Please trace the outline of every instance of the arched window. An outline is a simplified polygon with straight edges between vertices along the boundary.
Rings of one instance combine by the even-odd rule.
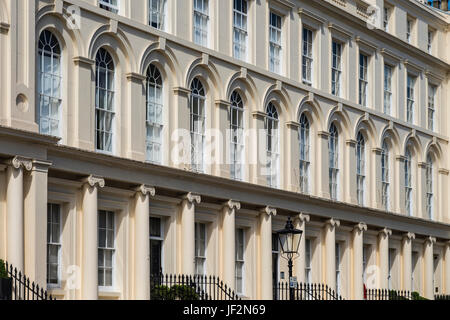
[[[191,84],[190,119],[191,145],[191,160],[192,170],[199,172],[203,172],[204,168],[204,161],[203,156],[205,137],[205,104],[206,98],[204,86],[199,79],[195,78]]]
[[[40,133],[56,136],[61,136],[60,120],[61,116],[61,91],[62,83],[61,60],[61,50],[60,45],[56,37],[49,30],[44,30],[41,34],[39,39],[38,54],[39,61],[38,64],[38,95],[39,101],[38,120]]]
[[[366,176],[365,169],[365,141],[364,137],[361,132],[359,132],[357,138],[356,152],[357,166],[357,194],[358,204],[362,206],[364,205],[365,195],[365,180]]]
[[[146,120],[147,136],[146,141],[147,153],[146,151],[148,161],[159,164],[162,162],[162,142],[163,120],[163,84],[161,75],[157,67],[152,64],[147,68],[146,83]]]
[[[390,201],[389,192],[390,183],[389,168],[390,164],[389,159],[389,148],[387,143],[385,139],[382,146],[381,157],[381,170],[382,192],[381,197],[383,208],[387,211],[389,211],[390,207],[389,205]]]
[[[412,157],[411,152],[409,148],[406,149],[406,150],[404,166],[405,182],[405,209],[406,213],[408,216],[412,216],[413,212],[412,190]]]
[[[329,184],[330,198],[333,200],[337,200],[338,196],[338,185],[339,163],[339,156],[338,152],[339,146],[339,140],[338,131],[335,125],[333,123],[330,127],[329,132]]]
[[[302,114],[299,121],[300,125],[299,130],[299,146],[300,150],[299,165],[300,178],[299,176],[300,192],[307,194],[309,193],[309,178],[310,156],[310,125],[308,119],[305,114]]]
[[[231,165],[230,169],[232,178],[238,180],[243,180],[244,142],[244,137],[243,133],[244,127],[244,108],[242,99],[238,92],[234,91],[231,96],[230,103],[231,101],[230,114],[231,152],[230,157],[231,161]]]
[[[434,210],[433,183],[433,161],[431,155],[427,155],[426,170],[426,211],[428,215],[428,216],[432,221],[434,218]]]
[[[114,62],[111,56],[106,49],[100,48],[97,53],[96,58],[96,99],[95,112],[96,122],[96,148],[98,151],[113,152],[113,140],[115,109],[114,105],[115,93],[114,89],[115,69]]]
[[[266,139],[267,171],[267,182],[268,186],[273,187],[278,187],[279,181],[279,134],[278,130],[279,126],[279,118],[277,110],[273,103],[270,102],[266,108],[266,117],[265,121]]]

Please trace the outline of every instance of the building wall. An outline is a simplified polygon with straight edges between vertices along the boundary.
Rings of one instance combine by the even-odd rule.
[[[192,220],[208,223],[207,272],[222,277],[233,287],[233,280],[224,257],[228,253],[222,218],[223,203],[231,199],[240,201],[242,209],[235,209],[235,225],[246,229],[245,272],[245,295],[250,298],[271,298],[271,272],[267,271],[269,231],[282,228],[287,215],[307,214],[309,218],[302,218],[307,238],[313,239],[312,281],[336,287],[334,242],[340,242],[342,249],[340,268],[342,277],[341,293],[347,298],[361,298],[361,242],[371,247],[370,263],[378,273],[373,287],[387,288],[388,257],[389,249],[395,250],[391,282],[392,288],[407,290],[410,269],[404,266],[410,249],[403,249],[406,233],[416,234],[410,245],[418,250],[421,263],[420,276],[414,278],[424,295],[432,296],[429,253],[442,246],[441,262],[448,256],[448,159],[448,65],[449,17],[410,1],[393,1],[388,31],[369,28],[365,20],[368,3],[349,1],[248,1],[248,57],[246,62],[233,58],[232,43],[232,1],[210,1],[209,45],[205,48],[193,43],[192,1],[168,1],[165,32],[147,25],[147,0],[120,1],[119,15],[98,8],[97,1],[19,1],[1,0],[0,4],[1,102],[0,122],[5,128],[2,157],[24,156],[18,169],[8,162],[0,179],[4,179],[0,228],[4,230],[0,256],[13,259],[40,283],[45,283],[45,224],[42,219],[33,220],[31,212],[38,211],[40,219],[46,217],[45,202],[63,204],[62,263],[63,267],[78,266],[67,271],[60,289],[52,292],[62,298],[141,298],[142,257],[148,255],[140,244],[149,236],[139,228],[135,188],[139,185],[156,187],[155,198],[140,191],[150,204],[150,216],[165,216],[164,273],[185,273],[192,270]],[[229,165],[215,162],[205,168],[205,175],[191,173],[190,161],[178,163],[172,152],[179,142],[172,136],[176,129],[189,129],[190,83],[197,76],[206,87],[206,128],[219,130],[225,137],[230,96],[236,88],[244,100],[244,128],[263,129],[266,105],[273,101],[280,115],[280,185],[278,189],[267,189],[261,163],[245,165],[243,182],[231,181]],[[62,49],[62,95],[60,140],[40,135],[37,121],[38,103],[37,49],[40,33],[47,29],[57,37]],[[99,48],[107,49],[115,62],[115,124],[113,152],[107,155],[95,152],[95,57]],[[145,74],[151,62],[157,66],[163,77],[163,166],[145,163]],[[114,210],[116,217],[116,256],[114,289],[97,292],[93,245],[97,238],[91,229],[97,210]],[[310,192],[306,195],[299,193],[298,121],[304,112],[311,123],[311,143]],[[269,72],[268,27],[270,10],[282,15],[282,70],[280,74]],[[339,130],[339,188],[337,201],[330,201],[328,174],[328,129],[333,122]],[[364,205],[358,206],[356,190],[356,138],[360,130],[366,139],[366,183]],[[301,48],[302,26],[313,29],[313,83],[310,87],[302,82]],[[389,213],[383,210],[381,195],[381,147],[385,137],[389,142],[390,169],[391,175]],[[331,95],[332,40],[343,43],[342,97]],[[413,217],[406,217],[404,189],[404,155],[408,144],[413,152]],[[359,51],[368,55],[368,106],[358,104],[358,75]],[[434,222],[426,214],[426,160],[429,153],[434,158]],[[383,113],[383,69],[385,62],[393,66],[393,91],[392,117]],[[23,254],[10,255],[21,233],[14,238],[9,230],[20,223],[11,217],[11,209],[22,211],[25,227],[34,230],[17,248]],[[415,118],[411,124],[406,120],[406,91],[407,73],[417,76]],[[437,84],[435,130],[427,129],[428,83]],[[245,160],[252,160],[265,146],[254,135],[245,139]],[[448,293],[448,263],[437,268],[442,292]],[[69,28],[65,14],[71,7],[81,13],[76,28]],[[190,192],[206,197],[191,210],[182,195]],[[414,20],[410,45],[406,41],[406,15]],[[21,201],[7,193],[21,185],[25,192]],[[427,28],[434,30],[431,55],[427,53]],[[24,172],[23,184],[9,175],[16,170]],[[81,279],[77,289],[68,289],[73,278]],[[295,274],[304,280],[304,270],[298,266]],[[268,206],[280,212],[275,217],[272,211],[260,212]],[[244,193],[234,192],[230,186],[238,186]],[[281,262],[280,271],[287,274],[286,265]],[[92,174],[100,179],[82,180]],[[28,159],[49,161],[42,164]],[[48,183],[48,189],[36,187]],[[299,266],[305,265],[300,255]],[[384,4],[378,1],[381,12]]]

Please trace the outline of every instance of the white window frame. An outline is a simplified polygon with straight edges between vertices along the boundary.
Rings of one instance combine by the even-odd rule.
[[[342,93],[341,87],[342,81],[342,62],[343,44],[333,39],[332,44],[332,49],[331,80],[331,94],[332,94],[340,98]],[[336,51],[335,49],[336,46]]]
[[[337,295],[341,295],[341,289],[342,285],[341,280],[341,271],[342,273],[341,266],[341,243],[337,242],[335,244],[335,257],[336,277],[336,293]]]
[[[436,130],[435,129],[435,117],[436,109],[435,111],[436,100],[437,86],[429,83],[428,88],[428,101],[427,116],[428,122],[427,120],[428,129],[432,131]]]
[[[329,130],[329,141],[328,145],[329,159],[329,185],[330,199],[337,201],[339,193],[339,133],[337,128],[333,123]]]
[[[61,127],[62,123],[61,119],[62,107],[62,53],[60,44],[58,39],[50,30],[44,30],[40,33],[38,48],[38,81],[37,81],[39,105],[38,117],[39,131],[42,134],[46,134],[61,137]],[[46,123],[47,130],[44,130],[44,123]],[[46,61],[45,57],[49,57],[50,61]],[[50,66],[46,66],[46,62],[50,62]],[[50,72],[45,71],[50,68]],[[47,104],[47,108],[43,107]],[[55,83],[57,84],[55,89]]]
[[[412,184],[412,156],[411,152],[409,148],[407,148],[405,155],[404,171],[405,177],[405,209],[406,213],[409,217],[413,215],[413,199],[412,195],[413,191]]]
[[[236,260],[235,271],[236,289],[236,293],[239,295],[244,295],[245,293],[245,232],[246,234],[245,229],[241,228],[237,228],[236,231]],[[242,248],[242,256],[239,256],[239,251],[240,253],[239,247],[241,246]],[[241,284],[242,288],[239,288],[238,283],[239,279],[241,280]],[[242,243],[239,243],[240,239],[239,235],[241,232],[242,238]]]
[[[165,236],[164,231],[165,229],[164,220],[162,217],[158,216],[151,216],[149,217],[150,225],[150,229],[151,227],[151,219],[159,219],[160,223],[160,235],[159,237],[155,236],[152,236],[151,232],[151,228],[149,231],[150,235],[149,237],[150,241],[159,241],[161,244],[161,271],[164,272],[164,262],[163,264],[164,258],[164,244]]]
[[[162,164],[163,144],[163,138],[164,122],[163,118],[164,114],[163,80],[159,70],[155,65],[150,64],[147,70],[146,81],[146,160],[152,163],[158,164]]]
[[[204,47],[209,47],[209,27],[210,23],[209,10],[210,5],[209,0],[193,0],[194,4],[193,5],[193,39],[194,43]],[[196,23],[197,19],[199,22],[199,24]]]
[[[391,115],[392,109],[392,72],[393,67],[389,65],[385,64],[384,67],[384,113],[388,115]]]
[[[267,186],[274,188],[279,188],[280,172],[280,160],[279,162],[280,154],[280,141],[279,136],[280,132],[279,125],[279,117],[277,109],[275,105],[271,102],[269,102],[266,108],[265,126],[266,136],[266,145],[267,167]]]
[[[270,10],[269,15],[269,71],[279,74],[283,73],[282,72],[282,56],[283,52],[282,39],[282,33],[283,17],[280,15]]]
[[[386,211],[390,211],[390,166],[389,147],[386,141],[384,141],[381,151],[381,178],[382,186],[381,195],[381,199],[383,207]]]
[[[428,35],[427,42],[427,52],[430,54],[432,54],[433,45],[434,31],[430,30],[428,30],[427,37]]]
[[[240,181],[244,180],[244,163],[245,151],[244,128],[244,107],[242,98],[238,92],[234,91],[231,96],[230,100],[231,104],[230,109],[230,140],[231,144],[230,149],[230,157],[231,161],[230,170],[231,178]]]
[[[383,28],[385,32],[389,32],[389,24],[391,8],[390,8],[385,5],[384,4],[383,21]]]
[[[96,87],[95,106],[95,143],[96,151],[110,154],[114,153],[115,131],[115,64],[112,55],[104,48],[100,48],[97,53],[96,58],[96,71],[95,75],[96,79],[95,89]],[[106,88],[99,87],[100,79],[100,74],[99,70],[106,75],[104,81]],[[105,95],[104,107],[100,107],[100,94],[102,91]],[[109,132],[106,128],[106,124],[109,117],[111,118],[111,127]],[[97,126],[99,117],[101,117],[101,121],[103,128]],[[102,139],[100,149],[99,146],[99,134]],[[106,67],[99,66],[99,63],[104,63]],[[110,140],[110,146],[108,149],[108,135]],[[109,68],[112,63],[113,69]],[[104,57],[100,57],[102,53]],[[111,95],[111,99],[107,97]],[[110,60],[105,60],[109,57]],[[108,80],[112,77],[111,81]]]
[[[299,182],[300,192],[305,194],[309,194],[310,158],[310,125],[308,117],[304,113],[300,116],[299,123],[300,124],[298,133],[299,137],[299,152],[300,150],[299,159]]]
[[[249,5],[247,0],[234,0],[233,3],[233,57],[243,61],[247,61],[248,33],[248,5]],[[240,8],[235,7],[238,2],[240,4]]]
[[[116,242],[116,213],[112,211],[102,210],[98,210],[98,250],[100,256],[100,252],[103,252],[103,261],[106,261],[106,252],[111,252],[112,256],[111,263],[112,261],[111,267],[107,266],[102,266],[98,262],[98,271],[103,270],[104,274],[104,278],[103,281],[106,281],[106,272],[109,268],[111,271],[111,285],[99,284],[101,283],[100,276],[98,279],[98,284],[100,291],[105,291],[112,290],[115,286],[115,276]],[[105,231],[105,246],[103,247],[100,246],[100,234],[101,229]],[[101,214],[106,214],[106,224],[105,228],[101,228],[100,223],[100,218]],[[112,231],[112,240],[113,244],[111,245],[108,241],[108,232]],[[108,223],[112,217],[112,229],[108,228]]]
[[[165,0],[148,0],[148,21],[149,25],[157,29],[164,31],[166,31],[167,5],[167,1]],[[153,18],[157,19],[156,20],[155,22]]]
[[[303,27],[302,36],[303,37],[302,44],[302,79],[304,83],[311,86],[313,83],[313,69],[314,71],[313,65],[314,61],[313,56],[313,51],[314,31],[307,27]]]
[[[365,167],[365,139],[362,133],[359,131],[357,138],[356,152],[357,166],[357,170],[356,174],[357,178],[357,199],[360,206],[365,206],[365,182],[366,178]]]
[[[414,76],[408,73],[407,78],[407,96],[406,117],[406,121],[409,123],[414,123],[415,105],[415,87],[417,78]]]
[[[426,209],[427,215],[430,220],[434,220],[434,186],[433,179],[434,181],[433,172],[433,160],[430,154],[427,156],[426,167],[426,175],[425,173],[426,179]]]
[[[305,283],[307,284],[311,284],[312,282],[312,239],[306,237],[305,242]]]
[[[120,0],[99,0],[98,3],[99,7],[105,10],[118,14],[120,10]]]
[[[190,122],[191,144],[191,167],[194,172],[204,173],[204,156],[206,133],[206,90],[201,80],[197,78],[193,78],[191,85],[190,108]],[[197,114],[195,111],[195,106],[197,102]]]
[[[61,257],[62,253],[62,223],[63,225],[62,217],[61,204],[48,203],[47,206],[47,270],[47,288],[61,288],[61,279],[62,261]],[[55,264],[50,262],[50,247],[55,247],[57,250],[56,264],[57,268],[57,283],[49,283],[50,264]],[[53,214],[56,211],[59,221],[60,222],[54,222],[53,218]],[[57,229],[58,235],[54,235],[52,225],[56,225]]]
[[[207,224],[205,223],[196,222],[195,225],[195,275],[202,276],[206,276],[207,272],[207,262],[206,264],[207,257]],[[203,241],[204,252],[202,252],[200,244],[201,241]],[[202,265],[203,273],[198,272],[200,264]],[[202,237],[202,233],[203,233],[203,240]],[[204,228],[203,232],[202,231],[203,227]]]
[[[409,43],[413,42],[412,41],[411,35],[412,36],[413,23],[412,19],[408,18],[407,17],[406,34],[406,41]]]
[[[368,96],[367,98],[368,88],[368,72],[369,56],[360,52],[359,57],[359,104],[363,106],[367,106]]]

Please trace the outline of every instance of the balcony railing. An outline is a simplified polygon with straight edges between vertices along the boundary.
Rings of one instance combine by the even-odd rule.
[[[293,295],[291,300],[343,300],[343,298],[332,289],[324,284],[312,284],[298,283],[292,290]],[[289,282],[280,282],[274,285],[273,296],[273,300],[290,300],[290,292],[291,290]]]
[[[218,277],[201,275],[169,275],[160,274],[151,276],[151,288],[150,299],[153,300],[241,300],[234,291],[221,281]]]

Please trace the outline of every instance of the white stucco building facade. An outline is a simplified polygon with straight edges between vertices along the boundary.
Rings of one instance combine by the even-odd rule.
[[[60,299],[149,299],[150,272],[170,274],[204,274],[218,276],[245,299],[273,299],[273,283],[287,279],[286,265],[272,241],[273,232],[283,228],[288,215],[303,232],[299,258],[294,261],[294,272],[300,282],[325,283],[348,299],[363,299],[363,287],[415,291],[428,298],[450,293],[449,135],[450,63],[450,15],[413,0],[377,1],[347,0],[232,0],[38,0],[0,0],[0,258],[7,260]],[[376,12],[376,18],[368,24],[368,12]]]

